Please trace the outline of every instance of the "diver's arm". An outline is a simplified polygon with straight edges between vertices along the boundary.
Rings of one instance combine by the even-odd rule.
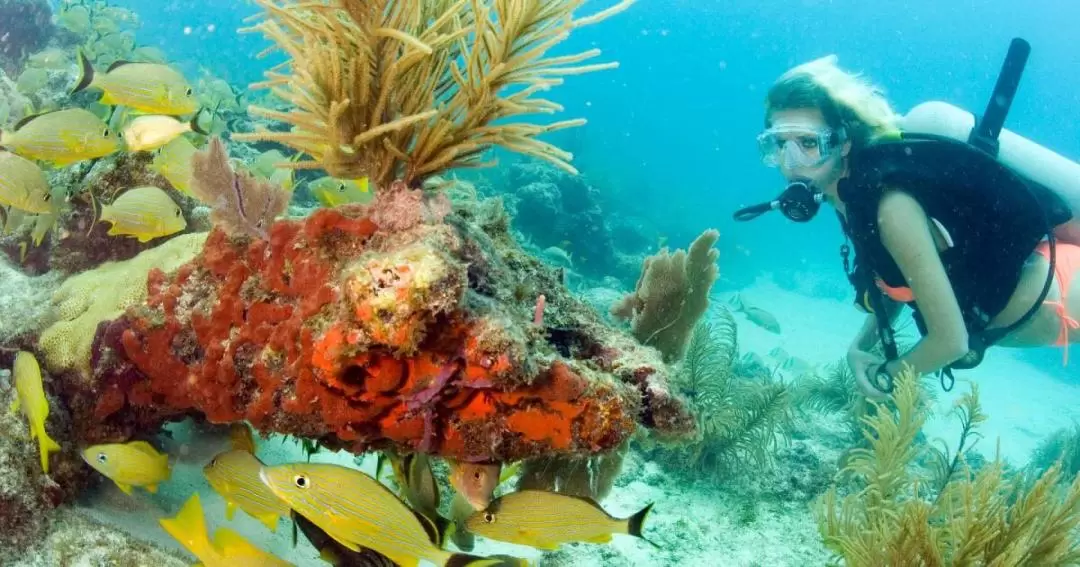
[[[891,374],[896,374],[906,362],[918,374],[937,371],[965,355],[968,350],[968,335],[957,299],[940,258],[925,211],[909,194],[892,190],[884,196],[880,204],[878,221],[882,243],[897,263],[916,299],[927,329],[926,334],[910,352],[887,365],[886,370]]]
[[[862,351],[866,352],[871,350],[880,342],[880,338],[877,321],[877,317],[873,312],[868,315],[848,351]],[[890,323],[894,323],[903,305],[887,297],[882,297],[883,302]]]

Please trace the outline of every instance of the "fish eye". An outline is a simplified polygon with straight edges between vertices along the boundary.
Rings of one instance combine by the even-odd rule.
[[[346,188],[346,185],[343,183],[342,182],[339,186],[339,192],[345,192]]]
[[[96,459],[99,463],[103,464],[107,463],[107,455],[104,453],[98,453]]]
[[[309,483],[307,477],[300,475],[296,475],[294,478],[294,483],[298,488],[302,489],[306,489],[309,487]]]
[[[175,216],[177,217],[181,217],[182,212],[179,208],[175,210]]]
[[[103,131],[103,137],[109,137],[110,135],[110,130],[109,128],[105,128]]]
[[[44,196],[43,200],[46,202],[48,202],[50,201],[52,196],[51,193],[46,193]]]
[[[485,512],[483,516],[484,521],[487,523],[494,523],[496,518],[495,519],[495,514],[491,512]]]
[[[473,475],[474,479],[478,481],[482,480],[483,476],[483,474],[479,471],[477,471],[473,473]]]
[[[185,91],[185,95],[187,96],[191,96],[193,93],[193,89],[190,87],[188,87]]]

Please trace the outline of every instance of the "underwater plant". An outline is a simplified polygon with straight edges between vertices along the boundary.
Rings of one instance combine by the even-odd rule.
[[[636,289],[611,308],[612,317],[629,321],[632,334],[641,343],[658,349],[666,362],[673,363],[683,359],[696,324],[707,309],[709,292],[718,275],[717,260],[719,252],[714,247],[719,237],[719,231],[711,229],[702,233],[690,246],[688,252],[680,249],[671,254],[666,247],[645,259]]]
[[[616,63],[580,64],[599,55],[599,48],[553,58],[544,55],[578,29],[604,20],[627,9],[634,0],[625,0],[596,14],[575,19],[573,15],[586,0],[559,2],[528,0],[513,2],[467,1],[334,0],[327,2],[256,0],[265,10],[263,19],[244,31],[264,33],[289,59],[266,73],[266,80],[251,87],[266,88],[293,108],[284,112],[258,106],[249,107],[250,114],[290,124],[289,132],[264,130],[233,136],[238,141],[276,141],[315,158],[289,164],[294,168],[319,168],[338,178],[369,177],[378,190],[399,179],[416,188],[426,177],[452,168],[479,166],[482,154],[494,145],[538,157],[573,172],[569,153],[536,138],[541,134],[584,124],[584,118],[541,125],[511,120],[523,114],[558,112],[562,106],[534,96],[564,82],[562,77],[616,67]]]
[[[722,309],[717,323],[702,322],[695,327],[684,361],[674,381],[676,388],[687,399],[698,422],[699,436],[692,442],[660,450],[676,458],[666,460],[696,474],[717,477],[728,477],[771,465],[777,447],[790,424],[788,387],[783,384],[768,381],[748,380],[735,372],[735,362],[738,357],[736,323],[729,311]]]
[[[1059,429],[1043,440],[1035,449],[1026,468],[1029,472],[1036,475],[1041,474],[1057,464],[1061,466],[1061,479],[1065,482],[1071,482],[1080,470],[1080,424],[1075,424],[1071,427]]]
[[[1021,478],[1007,478],[1000,458],[976,473],[963,461],[964,446],[982,420],[975,389],[956,406],[965,422],[961,445],[952,459],[937,460],[948,465],[938,470],[935,478],[911,472],[911,466],[924,450],[914,443],[929,413],[921,398],[919,380],[909,368],[897,375],[894,394],[895,410],[875,402],[876,411],[864,418],[864,436],[870,447],[853,449],[841,474],[857,483],[854,492],[840,498],[837,484],[818,500],[815,511],[824,545],[850,566],[1066,565],[1080,561],[1080,479],[1063,490],[1057,485],[1061,475],[1060,465],[1054,465],[1027,488]],[[945,480],[936,496],[923,489],[924,485]]]

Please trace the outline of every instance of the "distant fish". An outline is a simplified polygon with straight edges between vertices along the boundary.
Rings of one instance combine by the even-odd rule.
[[[192,156],[199,150],[185,137],[181,136],[172,140],[158,151],[149,167],[153,171],[163,176],[177,190],[190,195],[192,180]]]
[[[644,539],[642,532],[645,520],[652,508],[651,504],[629,517],[620,519],[610,515],[597,503],[587,498],[537,490],[524,490],[502,496],[494,500],[486,509],[474,513],[466,522],[469,531],[491,539],[530,546],[546,550],[555,550],[562,544],[574,542],[605,543],[611,541],[613,533],[627,534]]]
[[[259,475],[262,464],[252,453],[246,450],[230,450],[217,455],[204,468],[204,474],[210,485],[226,501],[226,519],[232,520],[236,507],[260,521],[271,531],[276,531],[278,520],[289,515],[289,507],[274,495],[260,480]]]
[[[196,113],[190,121],[181,121],[172,116],[162,115],[144,115],[136,117],[123,129],[123,139],[127,149],[131,151],[151,151],[162,147],[183,134],[189,132],[194,132],[205,135],[209,135],[199,124],[200,113]]]
[[[391,454],[390,459],[397,481],[407,502],[417,511],[434,521],[438,518],[438,512],[440,501],[439,488],[431,469],[430,459],[428,455],[420,453],[410,453],[403,456]]]
[[[157,63],[137,63],[118,61],[109,66],[105,73],[96,73],[91,63],[80,50],[78,57],[82,75],[72,93],[89,88],[97,88],[104,91],[100,103],[111,105],[123,105],[148,114],[185,115],[197,112],[199,104],[191,86],[181,73],[168,65]]]
[[[199,495],[196,491],[187,501],[175,517],[159,519],[159,522],[163,529],[193,554],[206,567],[278,567],[293,565],[258,548],[235,532],[226,528],[220,528],[215,531],[213,541],[209,539]]]
[[[23,211],[33,213],[50,213],[53,209],[51,201],[52,197],[48,181],[40,167],[33,162],[10,152],[0,150],[0,206],[10,206]]]
[[[251,427],[245,422],[235,422],[229,427],[230,444],[233,450],[243,450],[253,454],[256,452],[256,445]]]
[[[753,306],[747,306],[743,301],[740,295],[737,294],[730,302],[734,309],[743,313],[749,321],[762,328],[770,332],[777,334],[781,334],[781,327],[777,318],[767,311]]]
[[[40,367],[32,352],[20,351],[16,355],[12,373],[17,395],[12,403],[11,412],[21,410],[28,420],[30,428],[30,438],[38,440],[42,470],[47,474],[49,470],[49,453],[60,451],[61,447],[46,432],[45,423],[49,413],[49,407],[44,391]]]
[[[89,465],[100,473],[109,478],[125,493],[131,494],[133,486],[143,487],[150,492],[156,492],[158,484],[169,479],[171,474],[168,456],[159,452],[146,441],[133,441],[135,442],[95,445],[84,449],[82,456]]]
[[[110,204],[103,206],[100,215],[100,220],[112,224],[108,235],[121,235],[136,238],[140,242],[147,242],[156,238],[177,233],[186,228],[186,222],[181,209],[171,197],[161,189],[153,186],[145,186],[126,190]]]
[[[81,4],[76,4],[68,7],[62,10],[57,17],[57,22],[60,26],[77,35],[81,36],[86,34],[90,31],[91,21],[90,11],[88,7]]]
[[[0,132],[0,146],[28,159],[50,162],[59,168],[81,161],[106,156],[118,150],[120,146],[118,135],[110,129],[104,121],[90,112],[80,108],[70,108],[26,117],[17,123],[12,132]]]

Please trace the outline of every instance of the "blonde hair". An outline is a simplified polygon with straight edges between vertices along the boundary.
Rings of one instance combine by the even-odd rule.
[[[831,127],[835,129],[844,128],[855,146],[862,146],[880,135],[896,130],[899,116],[892,108],[881,89],[858,75],[839,69],[837,55],[829,55],[792,68],[779,77],[770,89],[766,102],[766,124],[770,122],[771,112],[779,110],[814,107],[819,109]]]

